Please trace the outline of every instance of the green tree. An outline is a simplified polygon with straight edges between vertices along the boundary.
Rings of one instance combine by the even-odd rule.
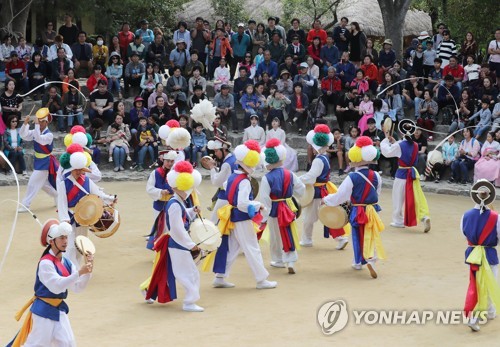
[[[210,2],[216,16],[223,18],[224,21],[231,23],[233,27],[240,22],[246,22],[248,19],[248,14],[244,9],[244,2],[240,0],[229,0],[223,1],[215,0],[211,0]]]
[[[321,20],[324,29],[328,29],[334,26],[338,21],[337,12],[336,14],[337,8],[341,0],[283,0],[283,11],[284,23],[289,23],[294,18],[299,18],[305,27],[310,28],[315,20]]]

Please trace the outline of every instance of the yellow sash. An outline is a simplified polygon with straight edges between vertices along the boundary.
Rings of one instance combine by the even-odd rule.
[[[19,332],[12,344],[12,347],[19,347],[23,345],[27,341],[28,336],[32,329],[32,313],[33,312],[29,311]],[[19,321],[27,309],[30,308],[33,303],[37,298],[41,300],[54,307],[58,307],[62,303],[63,299],[53,298],[45,298],[33,296],[16,314],[15,317],[16,321]]]
[[[377,257],[381,259],[386,259],[386,254],[381,239],[380,234],[385,228],[385,227],[379,215],[376,211],[373,205],[366,205],[365,210],[368,219],[368,223],[366,223],[364,228],[363,253],[363,258],[368,259],[373,258],[376,249]]]
[[[416,178],[413,182],[413,188],[415,203],[415,207],[417,222],[421,220],[425,216],[429,216],[429,210],[428,206],[427,201],[421,187],[419,174],[416,168],[412,168],[415,170],[415,174]]]
[[[301,248],[299,242],[297,224],[295,219],[290,225],[290,227],[292,235],[296,250],[298,250]],[[288,198],[284,199],[275,199],[270,201],[275,202],[285,201],[291,210],[295,213],[297,212],[297,208],[293,202],[292,198]],[[270,244],[270,232],[269,227],[266,227],[266,228],[263,233],[261,238],[260,241],[267,242],[265,243]]]
[[[485,246],[476,245],[465,261],[470,264],[480,265],[476,274],[476,285],[478,297],[478,301],[474,310],[477,311],[486,311],[488,308],[488,295],[495,307],[500,307],[500,287],[497,282],[486,257]]]
[[[35,158],[40,159],[46,158],[47,157],[51,155],[52,154],[47,154],[43,153],[35,152]]]

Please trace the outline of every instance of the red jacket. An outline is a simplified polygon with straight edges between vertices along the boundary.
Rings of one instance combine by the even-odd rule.
[[[313,39],[317,36],[320,37],[321,43],[322,45],[326,45],[327,33],[325,30],[321,29],[320,28],[317,32],[315,29],[311,29],[308,33],[307,38],[307,40],[306,38],[308,44],[312,44]]]
[[[221,42],[221,57],[222,57],[226,58],[227,52],[228,50],[231,55],[232,55],[233,50],[232,49],[229,41],[226,37],[222,37]],[[213,55],[214,55],[215,51],[215,43],[218,38],[216,36],[216,39],[215,37],[210,45],[210,54]]]
[[[333,77],[335,78],[324,77],[321,82],[321,89],[324,94],[328,91],[336,92],[340,92],[342,88],[342,83],[340,79],[336,76]]]
[[[364,71],[365,75],[365,77],[367,77],[369,81],[373,81],[373,80],[377,81],[378,79],[378,69],[376,65],[372,63],[368,66],[364,64],[360,66],[362,67],[360,68]]]
[[[447,75],[451,75],[455,78],[462,79],[464,78],[464,69],[460,64],[456,64],[458,65],[454,68],[453,68],[449,65],[446,66],[443,70],[443,77]]]
[[[312,57],[315,61],[318,60],[318,61],[322,59],[320,57],[321,47],[317,50],[315,50],[312,44],[307,47],[307,54]]]
[[[97,87],[98,80],[96,78],[94,74],[92,74],[88,79],[86,84],[89,91],[90,92],[94,91]],[[107,79],[102,73],[99,78],[99,79],[104,80],[107,82],[109,81]]]

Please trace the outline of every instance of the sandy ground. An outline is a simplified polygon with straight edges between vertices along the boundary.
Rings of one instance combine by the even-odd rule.
[[[285,270],[270,268],[268,247],[262,245],[265,264],[270,271],[270,279],[279,281],[278,289],[258,291],[243,255],[237,260],[230,281],[237,285],[232,289],[215,289],[211,287],[212,273],[201,273],[201,305],[207,310],[203,313],[182,312],[180,300],[164,305],[158,304],[146,305],[137,286],[150,274],[153,253],[145,249],[144,235],[149,231],[152,220],[151,204],[142,182],[126,183],[101,183],[107,193],[117,193],[123,220],[121,229],[110,239],[92,238],[97,248],[94,275],[87,289],[82,294],[69,294],[70,320],[79,346],[186,346],[196,344],[212,346],[325,346],[337,342],[350,346],[384,345],[427,346],[460,346],[472,343],[483,343],[487,346],[497,345],[500,319],[483,326],[481,332],[474,334],[464,325],[438,325],[432,322],[425,325],[355,325],[352,313],[347,328],[330,336],[323,335],[316,319],[317,311],[324,302],[339,299],[345,300],[350,310],[388,309],[405,310],[461,310],[468,282],[468,268],[462,263],[466,242],[458,231],[461,214],[472,205],[468,198],[442,195],[427,195],[432,217],[432,232],[423,235],[421,228],[401,230],[389,228],[391,210],[390,191],[385,190],[381,196],[382,218],[388,228],[383,234],[383,240],[389,259],[378,263],[379,279],[370,279],[367,269],[357,271],[351,270],[352,248],[350,243],[344,251],[336,251],[333,239],[323,239],[321,225],[315,225],[314,247],[301,250],[296,275],[288,275]],[[4,345],[16,332],[20,326],[13,318],[16,311],[32,296],[37,262],[43,250],[39,243],[39,227],[28,214],[22,214],[19,219],[12,248],[0,277],[0,285],[4,294],[0,299],[0,345]],[[3,254],[14,213],[14,203],[4,203],[0,210],[0,256]],[[31,206],[41,220],[56,216],[52,201],[46,194],[40,194]],[[206,206],[215,189],[207,181],[200,188]],[[0,187],[0,199],[15,198],[15,187]],[[178,286],[179,297],[183,298],[183,290]]]

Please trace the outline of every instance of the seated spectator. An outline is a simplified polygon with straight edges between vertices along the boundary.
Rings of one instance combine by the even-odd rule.
[[[171,113],[170,109],[166,104],[167,96],[163,93],[159,93],[161,94],[157,94],[155,100],[154,105],[151,109],[150,107],[149,113],[150,115],[154,115],[158,117],[158,121],[157,122],[160,126],[166,124],[167,121],[171,119]],[[155,93],[154,93],[149,97],[151,98]]]
[[[500,102],[499,102],[497,103],[496,103],[492,113],[492,119],[493,121],[492,126],[492,130],[490,130],[494,133],[496,133],[499,128],[500,130]]]
[[[33,53],[40,53],[41,57],[42,55],[41,61],[46,62],[48,61],[49,47],[43,43],[42,39],[39,37],[38,36],[35,40],[35,42],[33,48]]]
[[[291,43],[287,46],[287,48],[285,52],[285,63],[286,61],[286,57],[289,56],[291,57],[294,64],[297,65],[304,61],[306,54],[306,49],[302,43],[301,44],[300,39],[298,35],[294,35],[291,39]]]
[[[250,124],[249,126],[245,128],[242,142],[244,143],[245,142],[249,140],[254,140],[258,142],[261,147],[261,148],[265,147],[265,143],[266,137],[264,129],[260,126],[259,125],[260,122],[259,117],[257,114],[252,114],[250,117]]]
[[[160,67],[160,70],[163,70],[163,66],[166,58],[166,49],[163,43],[163,34],[156,34],[153,42],[149,46],[147,52],[146,58],[146,62],[151,64],[158,63]]]
[[[141,95],[146,102],[146,107],[148,106],[147,101],[149,97],[153,92],[154,91],[156,86],[160,81],[159,75],[154,72],[153,64],[149,63],[146,66],[146,68],[145,72],[142,76],[140,86],[142,90]]]
[[[204,63],[199,60],[198,59],[199,55],[197,50],[193,50],[195,51],[191,52],[190,59],[188,63],[187,63],[185,67],[185,71],[184,75],[185,75],[187,79],[192,77],[194,73],[194,69],[196,69],[199,71],[199,75],[202,76],[204,75],[205,69]]]
[[[113,163],[113,155],[115,148],[119,147],[124,150],[126,157],[127,161],[131,161],[130,152],[130,146],[128,142],[125,138],[126,138],[126,133],[121,127],[121,126],[116,123],[112,123],[108,129],[107,139],[108,147],[108,153],[109,155],[108,162]],[[115,172],[118,171],[115,166]]]
[[[396,82],[394,78],[391,73],[387,72],[383,75],[384,81],[379,87],[378,90],[379,90],[379,94],[378,94],[380,98],[384,99],[386,98],[386,94],[389,87],[393,89],[394,94],[398,94],[399,95],[401,94],[400,90],[400,84],[395,84]]]
[[[323,96],[323,102],[326,104],[331,104],[335,106],[338,99],[340,95],[342,88],[342,82],[336,75],[336,71],[334,67],[330,66],[327,70],[327,76],[322,79],[321,84],[321,89]]]
[[[32,57],[32,61],[28,65],[28,69],[27,74],[29,82],[29,87],[31,91],[44,83],[47,76],[47,71],[45,63],[42,61],[42,57],[40,53],[34,53]],[[33,98],[36,102],[44,92],[44,87],[38,88],[33,94]]]
[[[108,57],[110,57],[110,53],[108,48],[104,43],[104,37],[101,35],[97,35],[96,38],[96,43],[97,44],[92,47],[92,56],[93,58],[92,63],[94,66],[97,65],[101,65],[102,69],[102,72],[105,73],[107,69],[108,63]]]
[[[175,95],[171,94],[168,94],[167,101],[167,107],[169,107],[170,111],[170,115],[171,119],[173,119],[178,120],[181,114],[180,110],[179,112],[179,107],[176,101],[176,99]]]
[[[337,121],[342,132],[344,133],[345,130],[344,125],[346,121],[355,122],[356,125],[360,119],[359,112],[359,102],[357,96],[357,91],[351,87],[347,87],[344,96],[340,97],[337,103],[336,109],[336,113]]]
[[[65,109],[68,116],[68,132],[73,125],[74,117],[76,117],[78,125],[84,125],[84,121],[83,108],[85,101],[82,96],[78,91],[79,87],[78,81],[70,81],[69,91],[63,96],[63,105]]]
[[[423,75],[424,77],[428,77],[431,72],[434,68],[434,63],[437,56],[436,52],[433,48],[433,43],[431,39],[427,39],[425,42],[425,46],[426,48],[423,53]]]
[[[262,79],[262,75],[265,71],[267,73],[272,81],[275,81],[278,75],[278,67],[277,63],[272,60],[271,59],[271,53],[267,48],[264,52],[264,60],[259,64],[257,66],[256,78],[261,79]]]
[[[362,133],[363,132],[367,129],[367,121],[374,116],[374,108],[370,93],[368,92],[363,95],[362,100],[359,105],[359,112],[360,118],[358,122],[358,127]]]
[[[93,66],[92,59],[93,61],[92,50],[92,44],[86,42],[87,36],[84,31],[80,31],[78,35],[78,42],[75,42],[71,47],[73,55],[73,61],[77,77],[81,69],[86,71],[86,76],[90,75],[93,70]]]
[[[464,88],[461,94],[461,98],[458,103],[459,110],[458,111],[458,116],[456,112],[452,112],[453,116],[451,119],[452,121],[449,129],[449,133],[454,133],[458,129],[463,129],[466,122],[468,122],[470,116],[475,113],[475,102],[472,96],[469,88]]]
[[[436,123],[439,110],[437,102],[433,100],[432,91],[425,89],[423,96],[423,100],[420,104],[419,116],[416,120],[417,125],[429,131],[433,131]],[[433,140],[433,135],[428,135],[429,142]]]
[[[480,145],[479,141],[474,138],[474,131],[470,128],[464,128],[463,133],[464,138],[461,142],[459,146],[458,152],[454,160],[451,165],[452,177],[448,181],[448,183],[456,183],[467,184],[469,180],[469,174],[468,170],[472,169],[478,160],[480,156]]]
[[[341,60],[338,64],[334,66],[337,72],[337,73],[341,80],[344,87],[349,87],[356,74],[356,69],[354,65],[354,64],[349,61],[349,52],[345,51],[344,51],[341,56]]]
[[[363,60],[363,64],[361,65],[361,69],[363,70],[367,80],[368,81],[370,90],[374,93],[376,92],[378,85],[378,70],[377,66],[373,63],[372,57],[369,55],[365,55]]]
[[[221,85],[229,83],[230,79],[231,79],[230,72],[230,71],[226,63],[226,59],[222,57],[219,61],[220,66],[216,68],[214,74],[214,90],[216,93],[220,91]]]
[[[309,99],[307,95],[303,91],[303,83],[299,82],[294,82],[294,92],[290,99],[291,102],[289,107],[288,118],[292,125],[296,124],[298,127],[298,131],[299,135],[302,135],[303,128],[305,127],[308,115]],[[303,67],[302,70],[306,70]]]
[[[52,85],[48,88],[48,92],[43,95],[42,100],[42,104],[41,102],[42,107],[48,108],[50,113],[56,115],[58,128],[59,132],[66,132],[66,128],[64,125],[66,116],[63,116],[63,107],[62,100],[61,96],[57,92],[57,87]]]
[[[321,45],[325,45],[327,41],[327,34],[326,32],[323,28],[322,30],[321,21],[317,19],[317,20],[314,21],[312,29],[308,32],[307,36],[306,41],[307,44],[311,45],[317,36],[320,40]]]
[[[97,91],[90,95],[90,99],[89,120],[91,121],[96,118],[100,118],[109,123],[111,122],[113,114],[113,96],[107,89],[107,82],[104,80],[99,80],[97,84]]]
[[[362,69],[358,69],[356,72],[356,78],[352,80],[351,84],[350,85],[351,87],[357,90],[358,95],[362,95],[367,92],[368,92],[370,88],[368,82],[365,77],[365,73]]]
[[[167,100],[167,95],[164,91],[164,87],[162,83],[157,83],[155,87],[156,87],[152,94],[149,97],[147,103],[148,107],[150,110],[156,106],[156,98],[159,96],[163,97],[164,104]]]
[[[18,58],[18,54],[15,50],[10,53],[10,62],[6,63],[5,74],[6,81],[11,80],[15,81],[15,86],[19,88],[20,87],[23,92],[27,93],[29,89],[29,81],[27,77],[27,70],[25,62]]]
[[[10,115],[7,124],[7,128],[4,134],[3,143],[3,150],[5,154],[11,163],[14,168],[18,165],[20,171],[24,176],[28,176],[25,163],[24,154],[23,141],[19,133],[18,128],[18,119],[16,115]]]
[[[280,79],[276,82],[276,86],[278,90],[279,91],[287,97],[290,97],[293,93],[293,82],[290,78],[290,73],[286,70],[282,70],[280,74]]]
[[[467,63],[468,64],[463,67],[465,72],[464,79],[466,86],[473,88],[473,89],[478,87],[479,79],[479,75],[481,67],[473,61],[475,60],[474,56],[470,55],[468,56],[467,57]]]
[[[486,140],[481,149],[481,157],[476,163],[474,167],[474,181],[481,179],[485,179],[494,183],[498,188],[500,185],[500,143],[494,140],[495,134],[492,132],[487,134]]]
[[[478,100],[482,100],[483,98],[487,98],[488,100],[489,106],[491,110],[492,110],[499,94],[498,88],[493,85],[494,81],[495,80],[490,77],[485,77],[483,80],[482,85],[478,90],[476,94]]]
[[[138,96],[134,98],[133,108],[130,111],[130,123],[131,131],[132,135],[135,135],[138,127],[139,127],[139,121],[142,117],[143,118],[147,119],[149,115],[149,111],[148,109],[144,107],[144,100],[142,97]]]
[[[317,65],[319,69],[323,67],[323,61],[320,56],[322,47],[321,40],[319,37],[314,37],[313,41],[312,42],[307,48],[307,55],[313,59],[313,64]]]
[[[125,149],[120,146],[116,146],[113,151],[114,172],[116,172],[125,170],[124,166],[126,157]],[[130,129],[128,125],[124,123],[123,114],[117,114],[114,120],[114,124],[117,124],[120,128],[119,130],[125,133],[124,141],[130,142],[131,138],[131,133]],[[111,136],[112,129],[111,124],[107,127],[106,137],[106,141],[108,144],[111,140],[118,139],[118,136]],[[118,103],[123,107],[123,102]]]
[[[26,39],[22,36],[18,38],[18,46],[16,47],[16,51],[20,60],[22,60],[27,64],[31,59],[32,53],[32,49],[28,44],[27,46]]]
[[[121,59],[119,53],[115,52],[111,52],[108,67],[105,74],[107,78],[108,82],[108,91],[112,93],[118,94],[119,99],[123,98],[121,91],[121,80],[123,73],[123,66],[121,63]]]
[[[308,66],[307,69],[307,74],[311,76],[315,79],[315,81],[319,80],[320,72],[320,68],[316,65],[314,59],[310,56],[306,58],[306,62]]]
[[[308,69],[309,67],[308,63],[301,63],[299,69],[299,73],[294,79],[294,87],[297,83],[301,84],[302,89],[301,91],[307,95],[309,101],[314,99],[315,91],[315,87],[317,82],[315,78],[308,73]]]
[[[386,72],[390,72],[391,69],[396,61],[396,53],[392,48],[393,44],[391,39],[386,39],[383,43],[383,49],[380,51],[378,64],[379,68],[379,83],[383,83],[383,76]]]
[[[272,127],[272,123],[275,119],[279,120],[280,124],[285,124],[284,113],[286,109],[291,103],[290,99],[280,91],[275,89],[271,89],[271,94],[267,99],[266,104],[269,110],[269,112],[266,121],[266,129],[270,129]]]
[[[191,109],[197,104],[201,102],[203,100],[207,99],[206,95],[203,92],[202,86],[200,85],[198,85],[194,87],[194,93],[191,95],[190,96],[188,100],[188,107]]]
[[[434,94],[438,93],[437,92],[437,89],[441,84],[443,81],[443,70],[441,67],[442,62],[440,58],[435,58],[434,61],[433,69],[429,72],[428,77],[428,83],[425,88],[428,89],[432,89]]]
[[[136,52],[132,52],[130,58],[130,62],[126,65],[125,69],[125,73],[124,84],[125,93],[128,93],[130,87],[139,87],[142,79],[142,76],[145,72],[145,68],[144,64],[139,61],[139,56]]]
[[[139,125],[137,129],[137,136],[139,142],[137,148],[137,152],[138,162],[137,171],[142,172],[145,168],[145,163],[146,155],[149,154],[152,165],[157,161],[155,153],[157,152],[158,142],[157,143],[158,137],[156,133],[152,127],[147,123],[147,118],[141,117],[139,120]]]
[[[269,50],[271,58],[272,61],[279,65],[284,62],[285,51],[285,47],[283,43],[279,42],[282,40],[282,36],[280,32],[276,30],[272,32],[271,40],[266,47],[266,51]]]
[[[449,64],[443,68],[443,76],[451,75],[454,79],[456,84],[460,92],[462,89],[462,84],[464,77],[465,71],[464,73],[464,68],[458,63],[458,59],[456,56],[452,56],[449,60]]]
[[[334,137],[334,141],[330,147],[326,151],[330,156],[330,162],[334,163],[333,162],[334,158],[336,157],[338,161],[339,170],[338,171],[339,176],[342,176],[344,173],[343,166],[345,151],[345,140],[341,133],[340,129],[336,128],[332,130],[332,132]]]
[[[447,142],[444,143],[441,151],[443,158],[443,162],[437,162],[433,164],[430,170],[429,174],[434,177],[435,183],[439,183],[441,179],[444,175],[446,169],[451,168],[451,164],[455,159],[458,152],[458,146],[455,142],[455,135],[450,135]],[[426,174],[427,176],[427,169]],[[428,166],[429,169],[429,163]]]
[[[127,22],[123,22],[122,26],[121,31],[118,32],[118,40],[120,48],[120,54],[124,62],[128,62],[128,48],[130,44],[134,42],[135,34],[131,31],[130,30],[130,24]]]
[[[411,138],[414,142],[418,144],[418,160],[415,166],[417,170],[421,176],[421,180],[425,180],[425,171],[427,156],[427,151],[428,145],[427,138],[423,134],[421,129],[417,128]]]
[[[409,107],[414,107],[415,113],[415,119],[418,119],[420,116],[420,104],[422,100],[424,89],[423,85],[417,78],[416,73],[412,71],[409,75],[410,80],[405,83],[402,95],[403,99],[403,104]]]
[[[212,102],[216,108],[216,112],[218,112],[222,118],[222,122],[228,124],[231,119],[231,127],[234,133],[238,133],[238,122],[235,110],[235,106],[234,97],[229,91],[229,87],[227,84],[223,84],[220,89],[220,92],[216,94]]]
[[[2,71],[5,70],[5,64],[11,61],[10,56],[11,52],[16,50],[15,49],[15,48],[12,44],[12,35],[8,34],[6,34],[2,39],[2,43],[0,46],[0,55],[1,59],[0,59],[2,64],[0,66]]]
[[[252,79],[248,78],[248,71],[246,67],[240,65],[239,70],[239,77],[234,80],[233,93],[234,98],[236,102],[240,102],[239,101],[245,90],[247,85],[250,84],[254,84]]]
[[[143,38],[140,36],[134,36],[134,41],[129,44],[127,48],[127,57],[129,57],[129,62],[133,61],[132,60],[131,58],[133,53],[136,53],[138,57],[138,61],[142,63],[144,63],[147,51],[144,44],[142,42]]]
[[[206,89],[207,83],[206,79],[202,76],[201,77],[202,69],[199,67],[194,67],[192,72],[192,76],[193,77],[189,78],[188,84],[189,90],[189,94],[193,94],[194,87],[198,85],[201,86],[203,94],[206,94]]]
[[[393,118],[389,116],[388,112],[384,112],[382,109],[386,104],[388,109],[388,105],[382,100],[383,99],[377,98],[373,101],[373,106],[374,112],[373,117],[375,120],[377,129],[382,129],[382,124],[386,117],[390,117],[391,119]]]
[[[441,110],[446,107],[451,107],[449,108],[455,109],[455,101],[460,98],[460,93],[459,89],[455,84],[453,76],[449,75],[444,77],[444,88],[439,86],[437,96],[439,108]]]
[[[57,51],[57,57],[51,63],[51,81],[65,81],[67,71],[71,68],[72,64],[66,56],[66,52],[65,52],[64,48],[58,48]],[[74,74],[74,69],[73,72]]]
[[[396,81],[398,81],[403,80],[407,78],[407,71],[402,67],[402,63],[400,61],[396,60],[393,65],[392,68],[389,69],[389,71],[394,77]]]
[[[285,59],[284,63],[279,66],[278,70],[279,74],[281,71],[286,70],[290,73],[290,77],[293,81],[293,79],[298,73],[297,65],[294,61],[292,55],[288,54],[286,56],[285,54]]]
[[[240,67],[245,67],[247,70],[247,74],[249,78],[253,81],[256,71],[256,66],[254,62],[252,60],[252,56],[250,52],[247,52],[244,57],[244,61],[240,62]],[[240,77],[239,72],[238,70],[235,76],[236,76],[236,78]]]
[[[351,125],[348,130],[348,134],[345,138],[344,145],[344,158],[346,165],[345,173],[347,173],[351,171],[350,160],[348,155],[348,151],[355,145],[356,141],[359,137],[360,131],[355,125]]]
[[[181,73],[183,72],[191,58],[189,52],[186,48],[186,44],[183,39],[179,39],[176,44],[176,48],[171,51],[169,58],[171,75],[173,72],[173,68],[178,65],[181,69]]]
[[[474,114],[469,118],[469,122],[477,118],[479,119],[475,133],[476,135],[476,139],[479,140],[481,136],[491,128],[491,123],[492,123],[491,119],[492,117],[491,112],[489,108],[489,98],[483,97],[481,101],[481,108]]]
[[[257,97],[254,92],[254,85],[250,84],[246,86],[245,91],[240,99],[240,103],[245,113],[244,122],[244,127],[247,127],[250,123],[250,117],[253,115],[258,115],[261,126],[265,124],[264,121],[263,110],[265,106]]]
[[[78,81],[75,77],[75,72],[73,68],[69,68],[66,72],[66,75],[64,79],[63,80],[64,83],[61,86],[63,95],[67,93],[69,90],[69,83],[71,83],[73,81],[79,82]]]
[[[54,40],[54,44],[49,48],[48,58],[47,56],[49,62],[57,59],[59,56],[58,50],[61,48],[63,49],[65,53],[65,57],[71,61],[71,67],[73,67],[72,58],[73,60],[73,54],[71,49],[70,46],[63,42],[64,37],[60,35],[56,35]]]
[[[179,107],[182,113],[184,113],[187,102],[188,84],[185,78],[181,75],[182,71],[180,66],[175,66],[173,69],[173,75],[168,78],[166,88],[168,94],[175,97],[175,100]]]
[[[194,167],[198,166],[197,156],[197,152],[201,152],[202,157],[207,155],[207,143],[208,143],[206,135],[203,131],[203,126],[199,123],[193,123],[192,142],[192,150],[191,161]]]
[[[108,81],[105,75],[102,74],[102,69],[101,65],[95,65],[93,68],[93,72],[91,76],[88,79],[86,85],[89,92],[89,93],[93,93],[96,90],[98,82],[102,80],[105,81],[107,86],[108,82]]]
[[[372,61],[377,67],[377,73],[378,71],[378,63],[379,57],[378,52],[374,47],[374,43],[372,39],[371,38],[367,38],[366,44],[366,48],[362,49],[361,54],[362,57],[368,55],[371,57]],[[378,82],[378,77],[377,80]]]
[[[327,36],[326,44],[321,48],[320,57],[323,63],[323,70],[325,75],[329,67],[334,66],[339,62],[340,58],[340,53],[338,49],[334,44],[334,40],[332,34]]]
[[[9,80],[5,82],[5,88],[4,92],[0,96],[0,102],[2,113],[2,118],[4,125],[8,127],[9,123],[8,121],[11,115],[17,116],[17,120],[21,118],[22,105],[23,99],[15,90],[16,84],[14,80]]]

